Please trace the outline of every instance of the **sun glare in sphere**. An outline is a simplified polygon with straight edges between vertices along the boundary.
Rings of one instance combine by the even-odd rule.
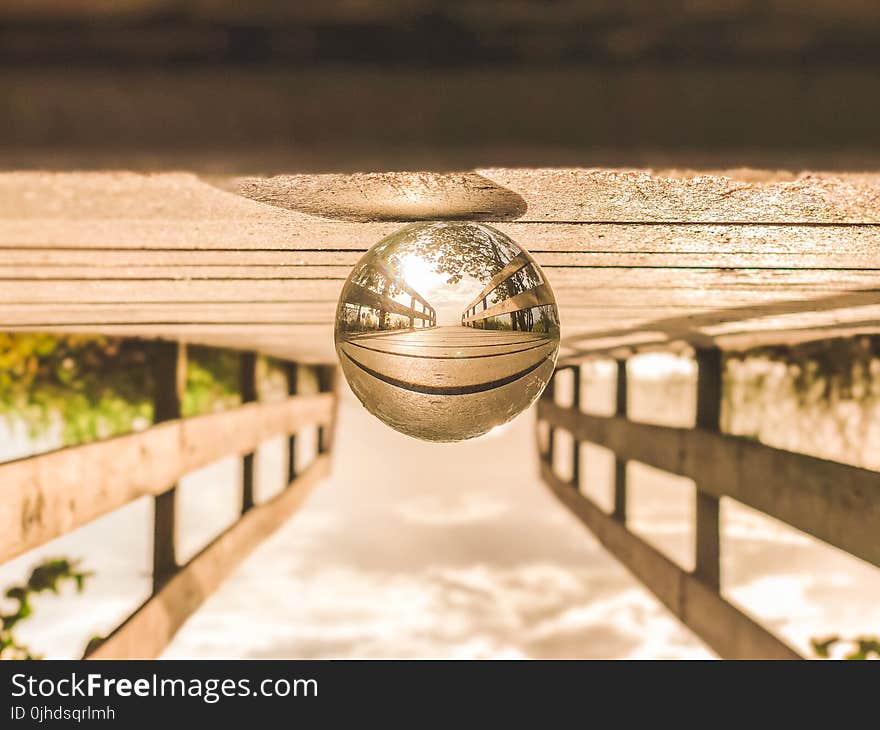
[[[435,273],[431,264],[419,255],[410,254],[405,256],[402,265],[402,269],[403,277],[407,284],[417,290],[427,292],[435,288],[440,283],[442,283],[442,278]]]

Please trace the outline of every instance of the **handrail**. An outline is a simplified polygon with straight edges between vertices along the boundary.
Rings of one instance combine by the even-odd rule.
[[[384,295],[355,283],[351,283],[347,292],[345,302],[394,313],[412,319],[419,319],[429,322],[433,322],[436,316],[433,309],[428,304],[425,312],[421,312],[413,307],[408,307]]]
[[[617,558],[687,626],[720,655],[729,658],[797,658],[796,652],[722,597],[720,576],[721,554],[719,499],[727,496],[880,567],[880,472],[770,447],[761,443],[721,432],[722,358],[717,348],[697,349],[697,408],[695,429],[679,428],[635,422],[627,418],[626,360],[618,360],[617,405],[614,416],[600,416],[580,410],[580,366],[564,366],[575,372],[573,405],[564,408],[554,401],[554,382],[558,369],[538,404],[538,423],[548,427],[545,446],[539,445],[542,478],[554,494],[594,533],[611,554]],[[695,480],[695,570],[687,572],[631,531],[627,524],[627,461],[635,461]],[[615,454],[613,511],[606,513],[580,491],[580,443],[585,441],[604,446]],[[571,479],[565,482],[553,471],[556,428],[569,432],[573,441]]]
[[[150,599],[99,645],[91,644],[87,652],[88,657],[139,658],[158,655],[181,625],[247,554],[295,511],[313,485],[328,472],[336,413],[335,368],[286,363],[288,399],[271,403],[258,402],[256,353],[240,352],[240,392],[243,405],[223,412],[188,418],[180,418],[186,379],[186,348],[181,342],[155,342],[151,364],[155,387],[153,407],[155,425],[143,431],[89,444],[66,448],[0,464],[0,564],[144,496],[153,496],[153,591]],[[231,455],[242,459],[241,508],[239,520],[183,567],[176,561],[176,483],[186,474]],[[288,488],[262,505],[255,504],[255,452],[262,442],[278,436],[287,436],[287,459],[284,468]],[[318,457],[300,475],[296,444],[297,434],[307,427],[316,429]],[[318,394],[298,394],[299,371],[306,366],[315,369]]]
[[[288,520],[296,511],[314,487],[329,471],[329,456],[323,455],[315,461],[281,493],[269,501],[250,510],[185,565],[106,639],[88,648],[84,658],[97,659],[153,658],[158,656],[183,624],[247,556],[258,545]]]
[[[603,546],[624,564],[676,617],[693,630],[719,655],[732,659],[746,659],[758,657],[769,659],[800,659],[800,655],[691,573],[687,572],[627,528],[624,524],[605,513],[589,499],[558,478],[545,461],[541,467],[541,476],[561,502],[571,510],[594,534]]]
[[[496,274],[492,278],[478,295],[466,306],[464,311],[468,311],[477,305],[495,289],[501,284],[517,272],[529,264],[528,258],[521,252],[514,257]]]
[[[464,324],[527,309],[553,304],[554,300],[552,293],[548,285],[543,284],[516,295],[471,316],[464,317],[462,321]]]
[[[384,264],[378,262],[373,265],[387,278],[392,281],[397,285],[414,300],[420,302],[426,309],[430,311],[432,315],[437,315],[429,302],[418,292],[406,283],[406,281],[394,275]]]
[[[84,445],[67,448],[0,464],[0,563],[75,529],[142,496],[162,494],[186,474],[227,456],[242,456],[254,450],[261,442],[274,436],[291,434],[306,426],[330,423],[334,398],[330,393],[292,397],[280,403],[250,403],[224,412],[164,422],[140,432]]]
[[[693,479],[704,491],[717,497],[729,497],[880,567],[880,472],[774,448],[749,439],[698,429],[677,428],[634,422],[618,416],[605,417],[564,408],[543,400],[538,406],[538,418],[571,433],[575,440],[591,442],[609,448],[620,459],[640,462],[665,471]]]

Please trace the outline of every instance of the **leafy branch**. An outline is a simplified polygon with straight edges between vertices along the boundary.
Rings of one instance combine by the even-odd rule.
[[[832,648],[839,645],[848,647],[848,652],[843,658],[847,660],[866,660],[873,657],[880,660],[880,638],[874,637],[843,638],[835,635],[824,639],[812,639],[810,643],[815,654],[818,658],[829,659]]]
[[[39,659],[15,637],[14,630],[20,623],[32,615],[33,611],[31,600],[34,595],[47,592],[58,595],[62,585],[71,583],[75,584],[77,592],[82,592],[86,581],[92,574],[77,569],[78,562],[65,559],[49,559],[34,568],[27,582],[23,585],[12,586],[6,592],[6,597],[17,604],[16,610],[11,613],[0,615],[0,659]]]

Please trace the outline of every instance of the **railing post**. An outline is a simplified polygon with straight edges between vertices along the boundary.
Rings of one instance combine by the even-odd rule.
[[[296,464],[296,434],[291,434],[288,439],[287,479],[286,484],[291,484],[295,479],[297,475]],[[287,389],[289,396],[296,396],[298,389],[298,367],[297,363],[291,362],[286,363]]]
[[[696,520],[695,539],[695,576],[715,589],[720,589],[720,534],[719,511],[720,503],[718,497],[703,492],[697,483],[695,497],[696,502],[695,509]],[[720,420],[722,397],[723,362],[721,350],[717,348],[696,349],[697,375],[696,423],[698,429],[716,432],[720,431]]]
[[[333,379],[335,375],[335,368],[331,366],[316,366],[316,370],[319,392],[330,392],[333,388]],[[325,426],[318,426],[318,453],[323,454],[328,452],[331,446],[330,439]]]
[[[152,369],[154,389],[153,397],[154,423],[178,419],[182,414],[182,404],[186,386],[186,349],[183,343],[161,341],[154,343]],[[167,490],[154,498],[153,562],[153,593],[157,592],[178,570],[175,545],[176,503],[176,483]]]
[[[625,523],[626,519],[627,485],[627,461],[615,455],[614,491],[612,516],[619,521]],[[628,394],[627,361],[623,359],[616,360],[617,368],[616,391],[616,404],[615,415],[622,418],[626,418],[628,409]]]
[[[257,401],[257,355],[253,352],[245,352],[240,355],[240,392],[242,404],[253,402]],[[243,456],[242,489],[242,515],[250,510],[255,504],[254,494],[255,454],[251,452]]]
[[[572,435],[572,458],[571,481],[572,486],[577,490],[580,486],[580,452],[581,442],[576,439]],[[581,406],[581,365],[575,365],[571,368],[573,379],[572,409],[577,412],[580,412]]]
[[[548,422],[547,441],[547,448],[545,454],[545,461],[552,470],[554,462],[555,432],[555,427]],[[541,397],[551,403],[555,401],[555,380],[558,370],[554,370],[546,387]]]

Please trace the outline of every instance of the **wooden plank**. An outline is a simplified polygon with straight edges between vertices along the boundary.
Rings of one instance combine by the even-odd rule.
[[[186,474],[227,456],[242,456],[272,436],[293,433],[306,426],[328,422],[332,414],[334,396],[330,394],[294,397],[280,403],[250,404],[219,413],[163,423],[138,433],[0,464],[0,563],[62,535],[142,496],[161,494]]]
[[[185,281],[157,280],[143,282],[127,280],[49,281],[17,282],[16,286],[0,287],[0,304],[18,304],[30,302],[67,304],[145,302],[269,302],[312,299],[318,301],[338,298],[344,278],[331,279],[241,280],[234,279]]]
[[[830,288],[877,286],[880,281],[880,268],[813,268],[798,266],[784,268],[762,267],[717,268],[707,254],[703,266],[637,266],[576,266],[556,265],[547,269],[555,289],[561,290],[569,287],[613,286],[634,289],[659,286],[666,288],[715,286],[728,287],[760,286]],[[38,292],[64,291],[64,285],[70,282],[86,294],[100,282],[125,282],[137,292],[142,289],[151,289],[164,282],[180,282],[187,285],[191,282],[242,282],[244,286],[261,286],[266,282],[295,282],[344,281],[351,269],[343,266],[285,267],[242,267],[200,267],[196,269],[126,269],[122,271],[96,268],[7,267],[5,281],[19,282],[26,291],[29,287]],[[363,303],[374,307],[375,291],[372,298],[362,294]]]
[[[366,247],[399,227],[398,221],[364,222],[320,218],[298,209],[297,196],[322,194],[332,202],[336,177],[302,176],[282,208],[248,200],[190,174],[75,173],[0,173],[0,244],[10,257],[0,257],[0,276],[16,283],[0,289],[0,327],[190,339],[199,343],[250,349],[257,347],[285,358],[331,362],[334,306],[348,268]],[[698,326],[765,315],[771,305],[801,300],[801,338],[827,334],[811,322],[809,310],[826,308],[818,300],[860,292],[880,301],[880,225],[840,225],[847,216],[874,193],[878,176],[776,174],[731,172],[704,176],[666,171],[500,170],[485,184],[506,190],[513,184],[529,207],[519,221],[499,220],[497,226],[536,255],[557,295],[566,356],[644,343],[665,346],[680,339],[711,345],[712,335],[698,331]],[[746,210],[761,201],[780,209],[791,222],[807,211],[805,224],[705,221],[695,223],[667,221],[646,203],[628,204],[645,190],[693,205],[694,190],[720,194],[717,211],[728,197]],[[456,184],[457,177],[409,175],[343,176],[346,185],[373,181],[374,189],[397,189],[400,194]],[[609,201],[626,207],[638,221],[584,222]],[[747,332],[724,340],[733,347],[754,344]],[[543,184],[570,187],[563,197],[548,196]],[[851,319],[855,326],[870,327],[870,314]],[[679,323],[653,324],[678,311]],[[762,335],[761,343],[785,334]],[[725,319],[722,309],[739,310]]]
[[[880,270],[793,270],[699,269],[589,268],[579,269],[561,268],[552,271],[553,289],[561,301],[591,303],[604,293],[628,298],[634,305],[647,306],[658,301],[658,295],[665,291],[703,299],[704,307],[713,303],[708,291],[735,307],[737,300],[746,304],[757,295],[791,298],[816,296],[823,293],[862,290],[880,291]],[[49,303],[192,302],[268,302],[310,299],[319,301],[338,298],[345,277],[337,275],[311,279],[306,278],[266,279],[230,278],[211,280],[128,280],[124,279],[54,280],[15,279],[15,286],[0,287],[0,304]],[[524,306],[535,306],[548,302],[547,284],[519,294]],[[488,312],[503,313],[504,302],[477,314],[484,315]]]
[[[538,416],[555,426],[569,430],[575,438],[608,447],[621,458],[637,461],[695,480],[705,493],[719,497],[729,497],[799,529],[870,563],[880,566],[880,473],[806,455],[773,448],[752,440],[698,429],[675,428],[634,422],[618,416],[605,417],[568,410],[542,400],[539,404]]]
[[[0,208],[0,243],[4,265],[45,265],[125,267],[272,266],[353,265],[368,247],[401,227],[402,223],[364,223],[328,220],[286,211],[287,218],[277,218],[277,211],[242,210],[236,196],[230,195],[230,215],[221,218],[212,206],[192,211],[199,224],[194,228],[183,228],[184,213],[172,210],[143,220],[127,210],[129,205],[107,208],[108,219],[88,219],[72,210],[62,220],[36,209],[31,215]],[[807,225],[785,224],[593,223],[505,221],[491,223],[531,253],[541,265],[705,266],[708,259],[718,266],[877,268],[880,254],[877,250],[878,228],[872,225]],[[218,192],[192,176],[192,197],[213,196]],[[12,186],[1,184],[5,176],[0,172],[0,190],[10,195]],[[108,175],[107,184],[114,185],[117,181]],[[162,189],[151,192],[156,197],[163,195]]]
[[[534,366],[556,351],[558,343],[547,338],[535,338],[528,349],[511,346],[511,352],[484,353],[486,331],[457,327],[453,328],[439,327],[408,332],[409,346],[417,348],[421,345],[423,349],[417,355],[402,355],[358,347],[358,340],[344,342],[339,347],[354,363],[399,383],[400,387],[447,388],[462,388],[475,387],[512,377]],[[442,346],[438,352],[427,349],[440,340],[450,329],[463,331],[471,337],[457,340],[456,354],[450,356],[444,355]],[[503,331],[491,334],[504,335],[513,343],[522,342],[518,332]],[[370,338],[368,342],[375,348],[378,338]]]
[[[295,333],[297,327],[319,326],[331,329],[336,306],[335,301],[313,303],[190,303],[156,302],[140,304],[112,303],[82,305],[34,304],[0,305],[0,328],[52,328],[77,326],[99,328],[104,324],[112,327],[137,326],[150,333],[177,331],[176,327],[210,329],[217,325],[227,325],[231,333],[244,326],[252,333],[257,324],[262,332],[271,332],[275,327],[280,332]],[[802,306],[815,302],[816,310],[762,318],[760,304],[748,311],[726,313],[692,304],[628,304],[611,290],[608,298],[616,297],[617,301],[576,301],[568,294],[559,299],[565,334],[570,343],[576,329],[580,332],[617,332],[639,325],[651,325],[653,320],[679,318],[686,324],[689,317],[698,332],[719,341],[731,341],[753,335],[779,336],[780,331],[847,327],[880,322],[880,304],[821,311],[817,299],[803,301]],[[680,335],[688,333],[680,325],[675,331]],[[873,297],[880,299],[880,292]]]
[[[870,253],[879,221],[880,176],[825,173],[779,182],[743,182],[736,172],[671,176],[663,171],[580,169],[498,169],[482,173],[496,185],[515,184],[529,210],[515,222],[501,216],[492,223],[529,251],[572,250],[683,252],[736,252]],[[248,200],[189,173],[138,174],[113,172],[93,173],[8,172],[0,175],[0,245],[9,248],[59,246],[72,248],[226,250],[285,251],[296,261],[296,249],[364,250],[412,218],[402,213],[396,222],[360,222],[320,218],[297,209],[295,199],[286,210]],[[328,184],[323,193],[331,201],[336,191]],[[421,188],[418,175],[413,173],[410,185]],[[311,176],[315,187],[322,186],[321,176]],[[184,221],[197,222],[197,226],[180,226]]]
[[[135,260],[115,266],[103,260],[102,254],[117,254],[113,258],[123,260],[124,251],[85,250],[76,252],[84,263],[65,263],[64,251],[58,251],[55,260],[47,260],[46,250],[32,251],[26,248],[4,249],[0,245],[0,280],[41,280],[50,281],[104,279],[158,280],[245,279],[280,280],[346,278],[359,257],[359,251],[349,252],[352,263],[335,263],[346,256],[340,252],[329,256],[317,250],[299,254],[310,256],[311,264],[254,263],[269,257],[267,252],[235,252],[229,259],[238,263],[157,263],[167,256],[166,249],[130,257]],[[538,252],[534,257],[552,279],[556,270],[581,271],[585,269],[675,269],[808,270],[880,271],[880,253],[845,253],[809,254],[761,252],[687,252],[663,251],[627,252],[571,250],[559,248],[548,252]],[[480,304],[483,298],[495,288],[496,284],[484,289],[485,294],[473,300],[468,308]],[[581,241],[580,246],[596,245],[591,241]],[[191,255],[186,258],[199,260]]]
[[[217,538],[185,566],[154,596],[143,605],[103,642],[92,650],[85,658],[92,659],[128,659],[157,657],[183,624],[259,544],[287,521],[301,505],[318,482],[328,474],[330,462],[328,456],[319,456],[285,491],[267,502],[250,510],[240,518],[238,522]]]
[[[876,174],[793,175],[730,171],[714,174],[645,170],[488,168],[475,171],[492,185],[520,196],[528,206],[523,218],[530,221],[600,222],[770,223],[878,223],[877,207],[880,178]],[[313,176],[287,176],[286,202],[277,191],[272,204],[302,210],[302,191],[320,189],[329,201],[340,185],[346,186],[349,182],[337,175]],[[358,175],[358,188],[365,196],[372,189],[381,191],[389,178],[398,196],[408,187],[416,197],[425,183],[417,174],[375,173]],[[260,197],[255,191],[272,184],[249,179],[240,192],[249,197]],[[379,192],[373,205],[380,210],[386,197]],[[504,214],[495,216],[496,221],[508,217],[506,208]],[[491,211],[484,218],[493,221]]]
[[[730,172],[719,174],[681,173],[648,170],[546,169],[538,170],[491,168],[476,170],[489,180],[522,196],[529,205],[529,220],[560,220],[562,210],[567,221],[626,222],[631,221],[729,223],[880,223],[880,178],[873,174],[793,175],[784,180],[749,177]]]
[[[71,303],[65,306],[47,303],[15,304],[0,305],[0,326],[45,326],[68,325],[180,324],[277,325],[316,324],[328,325],[333,322],[337,304],[335,300],[315,302],[265,302],[261,303],[195,302],[97,303],[87,304]]]
[[[579,492],[558,478],[547,463],[542,463],[541,476],[559,500],[579,518],[593,533],[604,547],[615,557],[682,622],[724,659],[801,659],[795,651],[701,581],[679,567],[657,550],[629,531],[623,523],[605,513]]]

